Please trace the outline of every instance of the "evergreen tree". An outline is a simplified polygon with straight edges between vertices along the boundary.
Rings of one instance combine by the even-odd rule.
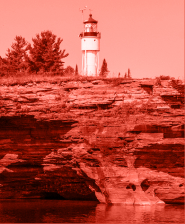
[[[68,75],[73,75],[74,73],[74,68],[70,66],[67,66],[65,69],[65,74]]]
[[[2,69],[4,64],[3,59],[0,55],[0,72]]]
[[[75,72],[75,76],[79,75],[78,74],[78,67],[76,63]]]
[[[0,65],[1,67],[3,63],[3,59],[0,55]]]
[[[7,60],[5,59],[0,56],[0,75],[3,75],[7,73]]]
[[[129,68],[128,71],[128,78],[131,79],[131,73]]]
[[[69,55],[67,52],[65,55],[65,50],[60,50],[60,44],[64,40],[60,38],[56,38],[56,34],[55,36],[51,31],[42,31],[40,35],[38,34],[35,36],[37,37],[32,39],[33,43],[33,47],[29,44],[28,48],[29,50],[30,55],[27,59],[27,60],[29,64],[29,68],[31,72],[40,72],[38,71],[45,72],[59,72],[63,71],[63,66],[64,62],[61,60]]]
[[[106,76],[108,71],[107,64],[106,60],[104,58],[102,65],[100,73],[100,76],[105,77]]]
[[[16,36],[15,38],[15,42],[12,44],[11,49],[6,50],[8,51],[4,60],[4,69],[6,66],[7,71],[14,72],[20,71],[24,71],[27,67],[26,61],[25,61],[27,56],[26,51],[27,51],[27,47],[28,43],[26,42],[25,38],[24,38],[20,36]]]

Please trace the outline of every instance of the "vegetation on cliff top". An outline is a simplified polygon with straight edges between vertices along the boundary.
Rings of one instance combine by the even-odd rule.
[[[61,60],[70,54],[64,52],[66,51],[59,48],[63,40],[61,38],[57,38],[51,31],[44,31],[39,35],[37,33],[36,38],[32,38],[33,46],[25,40],[25,38],[18,36],[15,37],[15,41],[12,45],[10,50],[9,48],[5,58],[0,58],[0,75],[9,74],[20,72],[53,72],[62,73],[64,68],[63,67],[64,62]]]
[[[33,73],[27,72],[18,72],[2,74],[0,71],[0,85],[14,86],[15,85],[25,85],[29,83],[45,83],[47,82],[53,84],[60,84],[63,82],[73,82],[71,81],[78,82],[91,82],[97,80],[101,80],[105,83],[107,84],[111,84],[113,86],[118,86],[122,83],[127,83],[134,81],[132,78],[127,77],[109,78],[99,76],[93,77],[95,76],[83,76],[79,75],[78,71],[78,67],[76,65],[75,71],[71,66],[67,66],[66,70],[67,69],[65,73],[47,72],[31,72]],[[178,89],[179,87],[183,86],[182,80],[176,79],[175,80],[172,76],[168,81],[169,81],[173,87]],[[154,81],[154,79],[147,79],[147,81],[151,81],[156,85],[162,86],[161,85],[161,81],[163,80],[159,77],[156,77]],[[185,93],[184,92],[183,89],[181,92]]]

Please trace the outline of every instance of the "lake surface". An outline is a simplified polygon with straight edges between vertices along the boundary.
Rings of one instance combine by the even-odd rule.
[[[163,224],[173,223],[176,224],[180,223],[184,223],[184,205],[168,205],[146,206],[135,206],[113,205],[98,204],[97,202],[81,201],[73,201],[51,200],[36,200],[31,199],[29,200],[0,200],[0,223],[65,223],[113,223],[136,224],[141,224],[145,223],[150,224],[158,223]]]

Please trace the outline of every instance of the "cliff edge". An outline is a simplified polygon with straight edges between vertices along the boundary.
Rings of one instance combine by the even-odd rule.
[[[118,82],[107,80],[95,80],[93,81],[78,81],[56,83],[38,82],[21,85],[0,85],[0,195],[0,199],[21,198],[36,198],[86,200],[95,200],[105,203],[117,203],[147,205],[145,204],[184,203],[184,148],[185,144],[184,133],[184,93],[181,88],[174,87],[169,80],[158,85],[152,80],[123,80]]]

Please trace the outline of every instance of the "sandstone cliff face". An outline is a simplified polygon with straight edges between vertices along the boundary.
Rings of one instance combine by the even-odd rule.
[[[46,83],[43,89],[43,83],[34,83],[23,86],[0,86],[0,114],[0,198],[46,198],[88,200],[96,200],[106,203],[145,204],[184,203],[184,198],[184,109],[183,104],[184,97],[183,92],[171,86],[169,82],[162,86],[158,86],[153,83],[148,83],[141,81],[134,81],[115,83],[97,80],[93,82],[79,82],[63,83],[59,85]]]

